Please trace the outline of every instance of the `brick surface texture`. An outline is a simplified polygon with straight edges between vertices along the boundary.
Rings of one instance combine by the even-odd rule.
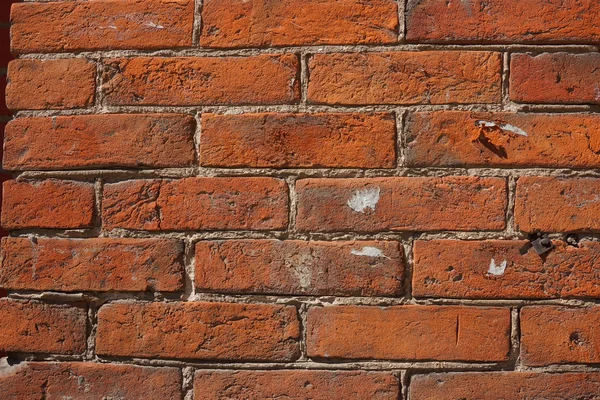
[[[2,0],[0,6],[0,130],[2,137],[0,188],[0,399],[144,400],[165,399],[192,400],[533,400],[600,399],[600,1],[589,0]]]

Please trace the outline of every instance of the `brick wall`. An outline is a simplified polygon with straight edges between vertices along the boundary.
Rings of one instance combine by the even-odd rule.
[[[600,241],[600,53],[600,3],[595,0],[66,0],[18,2],[11,10],[11,50],[18,57],[8,65],[7,105],[15,114],[6,127],[3,166],[14,178],[3,185],[2,224],[11,236],[3,239],[0,285],[9,295],[0,300],[0,352],[0,398],[141,399],[546,399],[600,399],[600,305]]]

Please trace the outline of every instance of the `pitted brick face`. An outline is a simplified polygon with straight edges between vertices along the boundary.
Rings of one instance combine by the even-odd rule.
[[[600,399],[598,312],[600,293],[600,4],[599,0],[3,0],[0,5],[0,117],[3,136],[2,165],[0,276],[0,399],[130,399],[451,400]]]

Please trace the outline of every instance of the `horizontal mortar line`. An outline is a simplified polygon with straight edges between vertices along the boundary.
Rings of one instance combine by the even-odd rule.
[[[10,232],[11,237],[33,238],[74,239],[87,239],[104,238],[119,239],[128,238],[151,239],[174,239],[193,242],[205,240],[238,240],[242,239],[257,240],[269,240],[334,241],[368,241],[381,240],[396,241],[409,245],[418,240],[524,240],[528,237],[526,232],[490,231],[457,231],[423,232],[400,231],[359,233],[344,231],[324,233],[320,232],[261,231],[144,231],[119,229],[107,231],[89,230],[62,230],[36,229],[16,230]],[[600,233],[577,233],[580,242],[589,241],[600,241]],[[549,232],[549,238],[557,240],[563,240],[569,232]]]
[[[595,114],[600,111],[600,106],[593,104],[530,104],[510,103],[506,105],[499,103],[491,104],[476,103],[464,104],[453,103],[455,104],[422,104],[404,105],[400,104],[382,105],[340,105],[306,104],[266,105],[209,105],[187,106],[163,106],[159,105],[143,106],[103,106],[99,109],[93,108],[62,110],[19,110],[14,113],[14,118],[92,115],[123,114],[145,114],[149,113],[194,115],[210,113],[228,115],[236,115],[248,113],[351,113],[391,113],[418,112],[451,111],[459,111],[505,113],[528,113],[535,114],[539,113],[562,114],[572,113]]]
[[[363,369],[369,371],[386,371],[395,372],[399,370],[409,370],[464,371],[471,370],[475,372],[500,371],[507,369],[505,363],[434,361],[420,361],[412,362],[406,361],[372,360],[358,361],[354,360],[330,362],[320,362],[311,360],[290,362],[242,361],[224,361],[189,359],[182,360],[174,359],[147,359],[143,358],[96,355],[93,360],[83,360],[78,356],[69,356],[50,354],[42,354],[15,352],[11,352],[8,357],[24,362],[31,362],[40,361],[47,362],[58,361],[91,362],[100,364],[136,365],[143,366],[166,367],[173,367],[177,368],[190,367],[200,370],[208,369],[223,370],[254,370],[259,371],[295,369],[310,370],[344,370]]]
[[[174,49],[151,49],[147,50],[139,49],[113,50],[88,50],[65,52],[41,53],[28,53],[18,54],[19,58],[42,59],[79,58],[101,59],[106,58],[155,57],[193,57],[212,56],[216,57],[231,56],[249,56],[265,54],[287,54],[291,53],[298,54],[359,53],[405,51],[481,51],[504,52],[563,52],[592,53],[600,51],[600,46],[592,43],[588,44],[566,44],[562,43],[548,44],[525,44],[521,43],[503,44],[470,44],[448,43],[396,43],[387,45],[383,44],[363,45],[310,45],[288,46],[260,47],[218,48],[197,47]]]
[[[586,177],[600,177],[600,164],[597,168],[577,168],[559,167],[555,168],[533,167],[528,168],[515,166],[494,167],[401,167],[386,169],[354,169],[336,168],[319,169],[315,168],[299,169],[241,168],[214,168],[204,167],[156,169],[105,169],[83,170],[21,171],[4,171],[10,174],[16,179],[65,178],[74,180],[91,181],[97,178],[104,178],[106,184],[138,179],[161,179],[174,180],[193,177],[243,178],[258,177],[287,178],[292,177],[298,180],[313,178],[333,179],[358,178],[364,179],[379,178],[458,177],[462,176],[479,177],[495,177],[499,178],[531,176],[547,176],[567,178]]]
[[[587,372],[600,372],[600,366],[596,364],[573,364],[555,365],[544,367],[529,367],[519,366],[513,370],[503,363],[493,363],[433,361],[429,362],[387,361],[355,361],[324,363],[310,360],[294,362],[222,362],[197,360],[155,359],[148,359],[129,357],[96,356],[91,360],[85,360],[80,356],[67,356],[63,355],[11,352],[9,358],[23,362],[52,362],[56,361],[81,363],[88,362],[99,364],[131,365],[157,367],[169,367],[180,368],[191,367],[197,370],[252,370],[256,371],[285,370],[312,370],[317,371],[354,370],[359,369],[367,371],[397,372],[401,371],[423,373],[432,372],[515,372],[552,373]]]
[[[498,307],[505,308],[535,306],[566,306],[574,308],[586,308],[600,305],[600,298],[578,299],[574,298],[536,299],[481,299],[427,298],[387,297],[314,296],[306,296],[278,294],[234,294],[199,292],[187,299],[177,298],[182,292],[169,293],[165,292],[77,292],[66,293],[51,291],[19,291],[9,290],[8,295],[10,299],[21,300],[35,300],[68,303],[76,303],[84,301],[94,302],[97,306],[117,302],[150,303],[157,302],[171,304],[231,303],[236,304],[275,305],[299,307],[303,305],[310,307],[358,306],[367,307],[436,306]]]

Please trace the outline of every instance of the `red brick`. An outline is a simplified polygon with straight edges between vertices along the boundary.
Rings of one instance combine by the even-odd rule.
[[[307,324],[307,349],[309,357],[332,359],[374,359],[407,360],[471,361],[484,361],[491,362],[507,360],[510,346],[510,310],[505,308],[445,306],[411,306],[383,307],[364,306],[313,307],[309,309]]]
[[[600,103],[600,97],[600,54],[594,53],[575,54],[563,53],[544,53],[539,55],[525,54],[516,54],[511,57],[510,70],[510,96],[513,101],[528,103],[557,103],[566,104],[589,103]]]
[[[146,239],[84,239],[2,238],[2,266],[0,270],[0,286],[10,289],[21,290],[51,290],[67,292],[74,291],[142,291],[151,290],[171,292],[183,289],[183,245],[176,240]]]
[[[358,105],[367,104],[436,104],[459,103],[499,103],[501,99],[501,57],[499,53],[466,51],[428,51],[422,52],[347,53],[329,54],[316,54],[309,59],[310,80],[308,90],[308,100],[317,103]]]
[[[600,243],[591,241],[581,242],[579,247],[568,246],[562,241],[553,241],[554,249],[542,258],[532,249],[522,256],[519,251],[528,241],[495,240],[475,241],[443,240],[415,241],[412,292],[415,297],[494,299],[534,299],[576,297],[600,297],[600,288],[596,283],[600,278],[600,273],[595,266],[600,256]]]
[[[106,104],[115,105],[165,105],[188,106],[211,104],[217,105],[272,104],[296,103],[300,98],[299,79],[299,62],[297,56],[292,53],[282,55],[262,55],[247,57],[189,57],[185,58],[145,57],[125,59],[108,59],[103,76],[103,88]]]
[[[108,229],[121,228],[153,231],[166,230],[271,230],[283,229],[287,226],[288,214],[288,203],[287,186],[283,180],[261,177],[252,177],[212,178],[198,177],[175,180],[131,180],[105,186],[102,213],[104,227]]]
[[[201,241],[196,244],[195,273],[197,290],[236,293],[258,293],[277,294],[363,296],[393,296],[401,294],[404,271],[404,257],[399,243],[388,241],[369,242],[365,241],[339,242],[256,240],[223,240],[219,241]]]
[[[0,3],[0,23],[5,24],[9,23],[10,21],[10,12],[12,4],[13,4],[18,2],[22,0],[5,0]]]
[[[574,179],[536,176],[519,177],[517,184],[515,207],[515,222],[517,229],[526,232],[542,231],[547,232],[569,232],[573,231],[588,232],[600,231],[600,220],[598,216],[600,212],[600,180],[592,178],[572,178]]]
[[[33,399],[38,400],[51,399],[178,399],[182,397],[181,389],[182,379],[179,369],[171,368],[156,368],[114,364],[78,363],[65,362],[61,363],[23,362],[16,365],[6,368],[0,379],[0,390],[7,399]]]
[[[600,391],[600,373],[547,373],[525,372],[467,372],[463,373],[437,373],[425,375],[416,375],[412,377],[410,388],[410,400],[462,400],[467,399],[490,400],[513,400],[536,399],[552,400],[575,399],[598,399],[597,395]]]
[[[398,16],[397,3],[393,0],[373,0],[366,2],[359,0],[322,1],[318,0],[284,0],[275,2],[266,0],[247,1],[241,0],[206,0],[203,5],[202,18],[203,25],[201,43],[205,47],[252,47],[331,44],[394,44],[398,38]]]
[[[295,360],[299,355],[300,328],[295,307],[274,305],[219,303],[195,303],[191,302],[167,303],[131,303],[119,302],[103,306],[99,312],[96,345],[97,353],[101,355],[128,356],[150,358],[200,359],[209,360],[286,361]]]
[[[527,366],[541,366],[555,364],[591,364],[600,362],[600,354],[597,350],[600,346],[600,336],[597,328],[600,323],[600,307],[578,308],[570,308],[559,306],[533,306],[523,308],[520,315],[521,343],[521,361]]]
[[[304,179],[297,182],[298,207],[297,226],[302,231],[356,231],[377,232],[381,231],[472,230],[502,230],[505,226],[505,211],[507,202],[506,183],[503,178],[464,177],[432,177],[371,178],[349,179]]]
[[[19,3],[12,6],[11,21],[12,50],[19,53],[84,51],[82,50],[156,49],[188,46],[192,45],[192,35],[194,16],[194,0],[99,0],[90,2],[74,1],[43,3]]]
[[[35,60],[25,59],[19,59],[11,62],[8,67],[8,74],[9,82],[6,89],[7,103],[8,108],[15,110],[30,109],[34,110],[84,108],[93,104],[95,94],[96,64],[84,59]]]
[[[600,123],[600,117],[589,114],[498,113],[458,111],[438,111],[411,113],[406,121],[407,141],[406,162],[408,166],[498,166],[596,168],[600,166],[600,132],[597,127]]]
[[[407,40],[413,42],[497,43],[591,43],[600,41],[600,3],[594,0],[516,0],[494,1],[480,0],[468,1],[408,0],[406,12]]]
[[[41,181],[35,181],[13,180],[5,182],[3,186],[2,211],[2,226],[7,230],[34,228],[52,228],[71,229],[92,227],[93,221],[94,199],[94,188],[93,184],[63,180],[49,179]]]
[[[330,113],[302,114],[298,113],[292,114],[261,113],[259,114],[228,115],[204,114],[202,118],[201,164],[207,166],[238,167],[262,167],[285,168],[293,167],[372,168],[391,168],[395,167],[396,147],[395,117],[388,113],[364,114]]]
[[[10,170],[52,170],[86,168],[119,167],[185,167],[193,164],[195,155],[194,145],[195,121],[192,116],[172,114],[105,114],[95,115],[20,118],[11,121],[6,129],[4,168]],[[42,134],[45,140],[38,140]]]
[[[0,313],[2,317],[2,324],[0,324],[0,351],[13,352],[66,354],[82,354],[86,348],[86,310],[83,308],[60,305],[47,304],[35,301],[22,301],[5,299],[0,299]]]
[[[195,376],[194,387],[196,399],[211,400],[242,399],[275,399],[279,398],[292,399],[335,400],[369,399],[378,400],[398,400],[400,393],[400,384],[398,378],[389,372],[331,371],[286,370],[280,371],[221,371],[199,370]]]

